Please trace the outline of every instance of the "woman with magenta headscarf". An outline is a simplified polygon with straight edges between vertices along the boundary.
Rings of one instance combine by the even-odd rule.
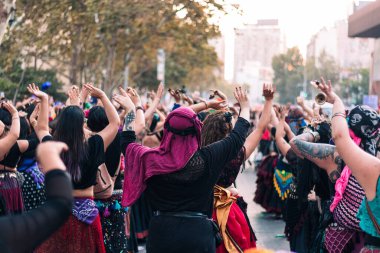
[[[249,127],[249,104],[246,92],[239,87],[235,90],[234,94],[241,107],[240,116],[231,134],[223,140],[201,148],[201,129],[202,125],[196,114],[191,108],[183,107],[176,109],[169,114],[165,121],[163,138],[160,146],[156,148],[148,148],[134,142],[136,138],[133,128],[135,113],[134,107],[128,97],[118,97],[119,102],[129,108],[122,135],[122,148],[125,152],[125,178],[122,205],[127,206],[133,204],[144,191],[155,210],[155,214],[150,223],[149,236],[147,243],[147,253],[164,252],[189,252],[193,253],[202,252],[210,253],[216,251],[215,229],[211,219],[213,200],[213,187],[226,163],[235,158],[243,146]],[[197,105],[197,109],[204,110],[211,106],[209,101]]]

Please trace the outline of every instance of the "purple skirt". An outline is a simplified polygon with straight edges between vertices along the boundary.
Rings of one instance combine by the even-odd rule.
[[[0,194],[5,203],[5,214],[14,214],[21,213],[24,209],[22,193],[21,189],[23,178],[20,173],[4,171],[0,171]]]

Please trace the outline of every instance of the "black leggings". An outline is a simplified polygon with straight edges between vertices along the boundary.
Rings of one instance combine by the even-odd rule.
[[[179,253],[177,252],[186,253],[213,253],[216,251],[214,235],[213,229],[211,221],[204,218],[194,217],[189,218],[168,216],[154,216],[151,221],[149,231],[149,235],[146,248],[148,253]]]

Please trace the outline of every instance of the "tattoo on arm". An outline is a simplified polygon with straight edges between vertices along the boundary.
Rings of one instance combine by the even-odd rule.
[[[336,156],[334,160],[335,164],[339,165],[338,166],[338,169],[340,165],[341,166],[343,162],[342,158],[338,155],[339,156]]]
[[[131,131],[134,130],[134,125],[132,124],[131,123],[135,121],[136,115],[135,111],[133,110],[129,112],[126,117],[124,123],[125,125],[124,126],[125,130]]]
[[[331,145],[325,144],[317,144],[304,141],[297,138],[295,138],[294,141],[294,148],[296,148],[301,155],[310,160],[311,159],[319,159],[323,160],[330,159],[334,160],[334,157],[335,147]]]
[[[331,182],[334,183],[340,178],[340,174],[342,174],[337,170],[332,171],[329,175],[328,175]]]

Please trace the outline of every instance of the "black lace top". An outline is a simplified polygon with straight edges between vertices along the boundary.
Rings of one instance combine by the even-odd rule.
[[[213,188],[226,164],[236,157],[243,146],[249,127],[249,122],[242,118],[239,118],[231,134],[226,138],[202,148],[196,152],[184,168],[174,173],[155,176],[148,179],[145,193],[150,201],[154,210],[175,212],[184,211],[201,212],[211,217],[213,202]],[[122,135],[122,150],[125,152],[127,145],[135,140],[135,133],[130,131],[125,131]]]
[[[217,182],[217,185],[226,188],[232,185],[235,181],[237,177],[241,167],[245,159],[245,148],[243,147],[238,154],[236,158],[232,160],[228,163],[226,165],[223,169],[221,174]]]

